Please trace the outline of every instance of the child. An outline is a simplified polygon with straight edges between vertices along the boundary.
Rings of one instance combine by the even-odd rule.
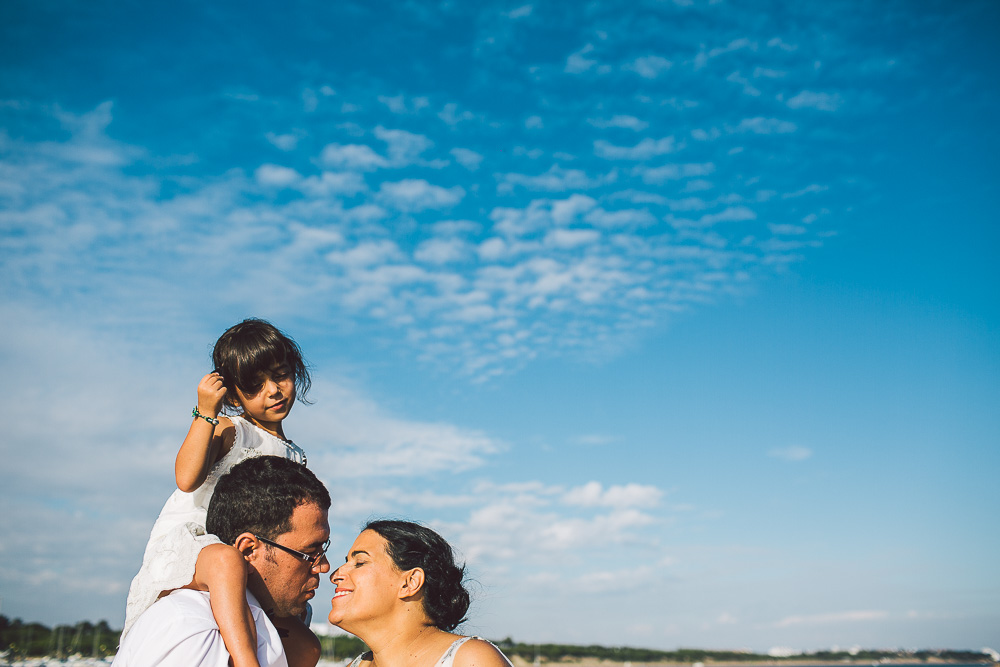
[[[234,667],[257,667],[255,627],[246,600],[246,561],[234,547],[222,544],[214,535],[205,534],[206,511],[218,479],[235,464],[251,456],[278,455],[306,464],[306,454],[283,434],[282,424],[298,395],[302,401],[312,383],[298,345],[266,321],[249,318],[225,331],[213,349],[214,371],[203,377],[197,388],[198,404],[192,412],[193,421],[174,462],[178,489],[169,498],[152,529],[141,568],[130,586],[123,638],[137,617],[161,596],[180,587],[208,591],[213,612]],[[300,619],[277,619],[290,666],[315,665],[319,655],[319,642]]]

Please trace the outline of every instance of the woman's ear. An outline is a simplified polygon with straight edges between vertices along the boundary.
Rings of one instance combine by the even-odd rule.
[[[424,581],[424,572],[422,568],[414,568],[404,573],[404,578],[400,590],[399,598],[412,597],[421,591]]]

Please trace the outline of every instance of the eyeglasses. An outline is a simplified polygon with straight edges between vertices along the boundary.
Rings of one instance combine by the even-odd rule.
[[[310,554],[298,551],[277,543],[271,540],[255,535],[256,539],[266,544],[282,550],[299,559],[309,564],[313,568],[317,567],[329,548],[331,541],[328,539],[316,553]]]

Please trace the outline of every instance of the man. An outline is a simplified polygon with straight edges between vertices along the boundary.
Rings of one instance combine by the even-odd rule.
[[[246,459],[219,480],[207,512],[206,530],[236,548],[247,562],[247,598],[257,635],[257,656],[261,667],[288,667],[283,640],[297,652],[292,663],[314,665],[319,656],[319,642],[301,621],[309,600],[315,595],[320,575],[331,569],[325,554],[329,538],[328,512],[331,502],[327,489],[305,466],[280,457],[265,456]],[[230,659],[213,616],[207,592],[179,588],[156,602],[139,617],[119,648],[113,667],[227,667]]]

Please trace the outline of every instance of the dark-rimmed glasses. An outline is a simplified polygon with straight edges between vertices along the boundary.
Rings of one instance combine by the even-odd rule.
[[[255,538],[266,544],[277,548],[307,563],[313,568],[317,567],[329,548],[331,543],[330,538],[326,541],[317,553],[309,554],[295,550],[265,538],[255,535]]]

